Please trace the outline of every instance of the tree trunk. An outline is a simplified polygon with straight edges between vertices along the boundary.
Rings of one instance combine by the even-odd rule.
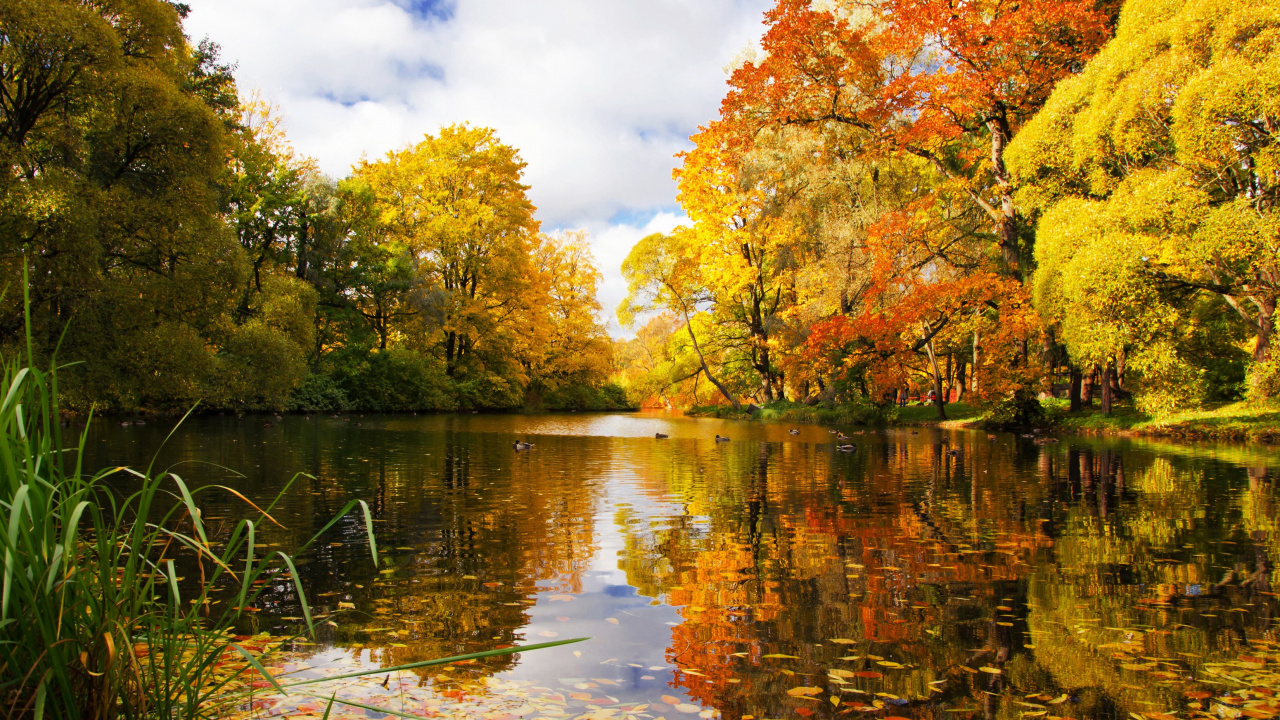
[[[1113,373],[1111,361],[1109,361],[1101,367],[1101,414],[1107,415],[1111,414],[1113,395],[1111,382]]]
[[[966,391],[966,370],[967,364],[963,356],[957,358],[956,378],[955,387],[957,391],[956,402],[960,402],[964,396]]]
[[[1074,365],[1069,365],[1070,376],[1069,397],[1070,407],[1069,405],[1070,412],[1078,412],[1081,408],[1081,394],[1083,378],[1083,373],[1079,368]]]
[[[696,353],[699,358],[701,368],[704,374],[730,403],[735,410],[741,410],[740,403],[727,389],[711,372],[705,360],[704,356],[691,325],[689,315],[687,309],[682,308],[686,324],[686,328],[694,347]]]
[[[1095,365],[1091,370],[1087,378],[1088,381],[1084,387],[1083,405],[1087,406],[1092,406],[1094,398],[1094,390],[1096,386],[1097,367]]]
[[[979,389],[979,335],[975,329],[973,338],[972,357],[971,384],[971,390],[976,394]]]
[[[932,340],[930,340],[925,346],[930,364],[932,375],[934,394],[933,404],[937,410],[939,420],[947,420],[943,395],[942,378]]]
[[[992,139],[991,155],[993,176],[996,181],[1000,197],[999,215],[995,228],[1005,268],[1012,275],[1017,275],[1019,263],[1019,253],[1016,216],[1013,200],[1013,184],[1005,163],[1003,154],[1011,139],[1011,130],[1007,120],[1002,114],[987,123]]]
[[[951,394],[954,387],[954,353],[949,353],[947,357],[946,367],[945,390],[946,393],[945,398],[945,402],[951,402]]]
[[[1270,360],[1271,350],[1271,338],[1274,331],[1274,315],[1276,307],[1276,299],[1270,298],[1257,303],[1259,310],[1257,323],[1258,331],[1253,358],[1255,362],[1266,362]]]

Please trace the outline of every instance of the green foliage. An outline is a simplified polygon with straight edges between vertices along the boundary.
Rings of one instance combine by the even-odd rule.
[[[1232,347],[1252,336],[1255,361],[1270,357],[1272,318],[1280,291],[1277,285],[1277,150],[1268,130],[1280,116],[1276,100],[1280,83],[1274,69],[1280,54],[1280,7],[1273,2],[1241,3],[1226,0],[1130,0],[1124,5],[1116,37],[1078,75],[1060,82],[1044,108],[1009,147],[1009,164],[1021,184],[1021,206],[1039,215],[1034,286],[1038,309],[1056,325],[1076,365],[1088,367],[1125,358],[1138,408],[1155,415],[1238,393],[1243,363]]]
[[[985,425],[991,428],[1009,430],[1023,430],[1045,426],[1048,422],[1045,410],[1032,390],[1024,388],[1010,393],[998,401],[991,404],[986,413]]]
[[[455,389],[446,375],[441,363],[409,350],[395,348],[388,350],[370,353],[341,366],[336,371],[337,383],[349,407],[376,412],[433,411],[453,410],[456,406]]]
[[[64,447],[56,371],[44,372],[10,361],[5,364],[0,384],[0,508],[7,530],[0,538],[6,560],[0,604],[0,689],[19,716],[70,718],[158,717],[169,718],[217,717],[225,707],[216,700],[232,678],[214,667],[235,646],[233,632],[265,588],[280,582],[292,584],[310,628],[310,609],[289,556],[265,553],[255,542],[255,530],[273,518],[256,506],[224,536],[213,537],[202,521],[195,499],[223,488],[190,489],[179,476],[110,468],[96,473],[82,466],[84,434],[75,448]],[[204,581],[184,597],[177,578],[200,562]],[[305,549],[358,504],[354,500],[301,549]],[[372,533],[369,546],[378,557]]]
[[[293,412],[337,413],[352,410],[352,405],[344,389],[336,379],[326,374],[309,373],[289,397],[286,409]]]
[[[1250,368],[1247,380],[1248,394],[1251,399],[1260,400],[1280,397],[1280,358],[1274,358],[1267,361],[1253,364]]]
[[[593,411],[626,410],[633,409],[637,406],[628,399],[626,389],[615,383],[609,383],[600,388],[583,385],[574,385],[558,389],[547,394],[541,399],[541,406],[548,410],[578,410]]]

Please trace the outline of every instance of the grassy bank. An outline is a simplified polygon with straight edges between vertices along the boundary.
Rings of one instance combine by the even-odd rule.
[[[1103,415],[1096,404],[1073,414],[1068,412],[1066,400],[1051,400],[1043,403],[1046,425],[1058,433],[1093,435],[1126,435],[1265,442],[1280,440],[1280,401],[1244,401],[1218,404],[1157,417],[1140,412],[1129,402],[1116,402],[1110,415]],[[901,408],[881,408],[858,404],[808,407],[798,403],[778,402],[753,411],[722,406],[695,407],[689,410],[688,415],[732,419],[749,419],[831,425],[934,425],[953,428],[984,427],[987,416],[985,408],[965,403],[949,403],[946,407],[947,421],[938,420],[936,408],[931,405],[912,405]]]
[[[1110,415],[1102,415],[1097,407],[1087,408],[1075,414],[1068,414],[1058,403],[1051,407],[1051,415],[1057,427],[1066,432],[1107,435],[1114,434],[1225,440],[1270,442],[1280,438],[1280,401],[1240,401],[1175,412],[1167,416],[1153,417],[1140,412],[1127,403],[1117,404]]]

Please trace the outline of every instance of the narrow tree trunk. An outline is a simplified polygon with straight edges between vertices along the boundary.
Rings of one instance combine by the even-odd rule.
[[[1078,412],[1081,408],[1081,394],[1083,378],[1083,372],[1074,365],[1069,365],[1070,376],[1069,397],[1070,407],[1069,405],[1070,412]]]
[[[704,356],[691,325],[689,314],[687,308],[682,308],[686,324],[686,328],[700,362],[701,368],[704,374],[730,403],[735,410],[741,409],[740,403],[712,373],[705,360]]]
[[[1255,362],[1266,362],[1270,360],[1271,350],[1271,340],[1274,330],[1274,315],[1276,307],[1276,300],[1272,298],[1258,302],[1259,311],[1257,323],[1258,331],[1253,358]]]
[[[1094,398],[1094,390],[1096,386],[1097,368],[1095,364],[1091,369],[1087,378],[1087,382],[1084,387],[1083,405],[1087,406],[1092,406]]]
[[[937,410],[939,420],[946,420],[945,404],[943,398],[942,378],[932,340],[930,340],[925,346],[930,364],[932,375],[934,394],[933,404]]]
[[[1111,383],[1113,371],[1111,362],[1109,361],[1101,367],[1101,414],[1106,415],[1111,414],[1113,395]]]
[[[957,357],[956,381],[955,386],[957,391],[956,402],[960,402],[965,394],[967,386],[966,372],[967,364],[963,356]]]
[[[946,394],[945,399],[946,402],[951,402],[951,395],[954,384],[954,353],[949,353],[947,356],[946,368],[945,389]]]
[[[1001,204],[995,228],[1003,260],[1007,271],[1011,274],[1017,275],[1019,263],[1019,253],[1016,218],[1016,213],[1013,201],[1013,184],[1002,155],[1011,139],[1011,130],[1006,119],[1002,115],[987,123],[992,139],[991,157],[993,174],[997,184]]]
[[[971,386],[971,390],[976,394],[979,389],[979,335],[975,329],[973,338],[972,357]]]

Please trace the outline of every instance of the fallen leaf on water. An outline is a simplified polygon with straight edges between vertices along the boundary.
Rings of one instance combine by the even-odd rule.
[[[664,702],[671,705],[676,705],[681,703],[680,699],[673,696],[667,695],[663,695],[660,699]]]
[[[839,706],[841,701],[837,696],[830,696],[829,700],[833,706]]]
[[[538,633],[539,636],[544,637],[551,638],[558,637],[558,633],[553,631],[542,631]]]
[[[674,708],[678,711],[685,713],[698,713],[702,710],[699,706],[686,703],[675,704]]]
[[[818,687],[804,686],[800,686],[789,689],[785,692],[792,697],[811,696],[822,693],[823,689]]]
[[[619,624],[619,620],[616,618],[610,617],[605,619],[607,620],[606,621],[612,624],[617,625]]]
[[[984,672],[997,675],[1002,674],[1002,670],[993,667],[987,666],[983,666],[978,669]]]
[[[791,655],[776,653],[771,654],[767,654],[762,657],[766,658],[789,659],[800,659],[796,656]]]
[[[829,641],[831,642],[841,644],[851,645],[856,644],[857,641],[851,639],[845,638],[834,638]]]

